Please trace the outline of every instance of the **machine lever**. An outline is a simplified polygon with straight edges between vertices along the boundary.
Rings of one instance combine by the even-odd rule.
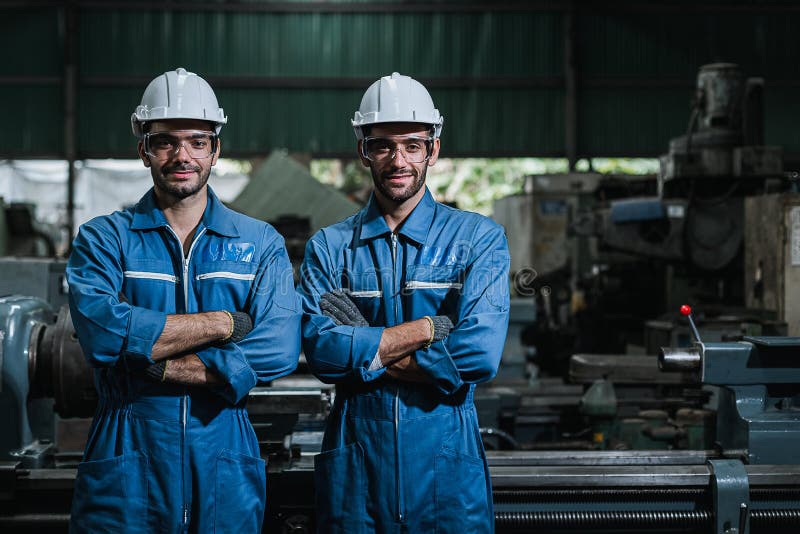
[[[680,308],[680,313],[687,318],[695,338],[696,342],[702,343],[700,338],[699,333],[694,322],[691,314],[692,310],[689,305],[684,304]]]
[[[739,527],[739,534],[746,534],[745,530],[749,513],[749,508],[747,503],[740,503]]]

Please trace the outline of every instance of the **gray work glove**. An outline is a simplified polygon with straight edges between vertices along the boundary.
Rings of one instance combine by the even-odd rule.
[[[229,343],[236,343],[244,339],[249,332],[253,330],[253,323],[251,318],[247,313],[239,311],[230,312],[231,317],[233,320],[233,329],[231,335],[227,338],[218,341],[213,344],[215,346],[222,346]]]
[[[342,325],[358,327],[363,327],[370,326],[350,297],[343,290],[335,290],[331,292],[323,294],[320,300],[320,307],[324,315],[332,319],[336,325]]]
[[[167,360],[162,360],[158,362],[153,364],[141,370],[142,375],[148,379],[152,381],[158,382],[162,382],[164,377],[165,369]]]
[[[442,315],[440,316],[431,316],[434,329],[432,342],[437,342],[447,337],[454,327],[452,320],[448,316]]]

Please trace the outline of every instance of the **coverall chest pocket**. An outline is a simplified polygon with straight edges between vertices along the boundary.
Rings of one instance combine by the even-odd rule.
[[[248,296],[257,276],[257,264],[249,262],[229,261],[215,261],[198,264],[194,270],[193,283],[198,304],[198,309],[209,310],[220,310],[241,311],[245,309]]]
[[[403,288],[403,295],[405,299],[405,309],[410,312],[409,318],[417,318],[427,315],[455,315],[463,286],[463,270],[460,266],[454,265],[441,266],[433,265],[416,264],[409,267],[407,278]]]
[[[176,275],[172,264],[169,260],[151,259],[127,259],[123,273],[123,284],[122,293],[130,304],[150,309],[161,310],[174,310],[176,290],[180,281]]]

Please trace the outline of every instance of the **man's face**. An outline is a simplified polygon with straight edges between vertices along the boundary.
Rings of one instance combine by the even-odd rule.
[[[440,143],[438,138],[429,143],[430,149],[429,158],[420,162],[410,162],[405,151],[399,149],[394,152],[394,156],[382,162],[374,161],[365,158],[361,149],[363,141],[359,141],[359,154],[364,165],[370,168],[376,195],[396,204],[400,204],[417,196],[422,197],[428,165],[433,165],[438,157]],[[417,138],[425,139],[430,137],[430,130],[424,125],[409,123],[387,123],[373,126],[368,137],[373,138],[386,138],[393,146],[404,146],[410,139]]]
[[[204,133],[214,134],[208,122],[197,120],[177,119],[151,122],[148,132],[151,140],[158,139],[159,133],[176,143],[177,151],[165,151],[161,154],[154,150],[155,154],[146,154],[143,141],[138,146],[139,154],[145,166],[150,168],[157,193],[165,194],[179,200],[195,195],[205,187],[209,178],[211,169],[216,162],[219,154],[219,141],[212,153],[205,157],[199,157],[194,146],[200,146]]]

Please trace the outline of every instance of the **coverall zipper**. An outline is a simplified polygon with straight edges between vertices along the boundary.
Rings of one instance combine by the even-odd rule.
[[[399,415],[400,410],[399,401],[399,385],[395,384],[394,415],[395,448],[396,472],[397,520],[402,523],[404,520],[404,510],[402,476],[402,470],[400,448]],[[392,231],[391,238],[393,270],[393,296],[395,324],[402,323],[400,316],[398,305],[399,294],[398,290],[397,269],[397,234]]]
[[[186,437],[187,431],[187,424],[188,396],[186,388],[184,386],[184,394],[181,400],[181,480],[183,503],[182,525],[185,531],[189,518],[189,508],[186,498],[186,453],[187,441]],[[202,228],[194,237],[187,255],[183,255],[183,245],[179,237],[168,224],[167,227],[177,241],[180,253],[182,266],[184,305],[183,313],[189,313],[189,280],[188,273],[192,252],[196,243],[205,232],[205,228]]]

